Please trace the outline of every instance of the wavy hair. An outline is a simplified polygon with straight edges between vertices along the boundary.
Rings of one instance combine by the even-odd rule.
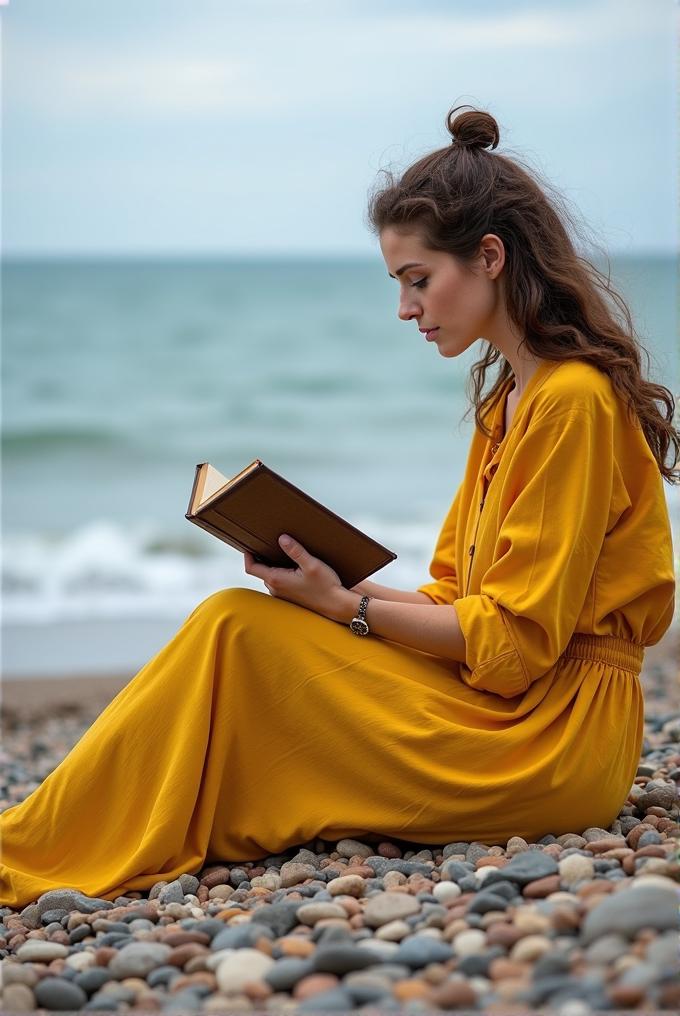
[[[539,359],[558,361],[577,359],[590,363],[609,377],[616,393],[626,402],[631,418],[641,427],[661,473],[668,482],[679,483],[680,434],[674,424],[674,397],[668,389],[645,378],[650,359],[637,335],[627,304],[614,288],[609,277],[577,252],[569,231],[574,228],[568,214],[518,162],[494,151],[500,141],[497,121],[487,112],[459,107],[449,112],[446,123],[453,143],[420,159],[399,176],[388,172],[387,178],[371,195],[368,212],[371,227],[378,233],[387,227],[417,233],[429,249],[447,252],[461,263],[470,263],[478,252],[483,235],[495,234],[503,241],[506,253],[505,296],[508,315],[521,332],[526,349]],[[482,356],[471,368],[470,396],[478,429],[488,435],[485,421],[513,373],[509,362],[488,342]],[[488,371],[498,363],[498,367],[487,389]]]

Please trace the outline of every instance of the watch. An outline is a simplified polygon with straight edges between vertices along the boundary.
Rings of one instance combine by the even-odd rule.
[[[365,617],[367,605],[371,597],[363,596],[361,600],[357,616],[350,622],[349,627],[354,634],[363,636],[369,634],[370,630]]]

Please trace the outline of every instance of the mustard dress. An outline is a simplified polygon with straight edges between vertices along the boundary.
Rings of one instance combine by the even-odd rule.
[[[475,433],[464,479],[440,535],[425,592],[437,603],[455,603],[468,648],[465,666],[371,636],[359,639],[345,626],[260,592],[230,588],[201,603],[174,638],[113,701],[63,762],[28,799],[2,815],[1,904],[21,907],[52,888],[71,887],[107,899],[200,869],[207,861],[256,859],[320,836],[328,840],[372,832],[435,846],[456,840],[503,844],[515,833],[529,839],[612,823],[637,772],[644,708],[638,678],[644,647],[659,641],[672,617],[673,573],[669,522],[660,474],[641,431],[629,418],[605,376],[584,363],[545,363],[534,373],[503,438],[504,404],[493,414],[491,439]]]

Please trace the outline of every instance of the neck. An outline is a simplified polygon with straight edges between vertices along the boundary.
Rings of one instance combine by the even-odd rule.
[[[517,401],[521,396],[531,377],[542,361],[528,351],[523,343],[523,336],[510,319],[505,308],[505,303],[501,296],[496,312],[495,318],[484,337],[493,344],[510,364],[515,378],[515,386],[512,392],[513,399]]]

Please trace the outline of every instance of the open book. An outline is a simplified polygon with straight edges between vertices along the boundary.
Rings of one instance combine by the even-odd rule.
[[[248,551],[265,564],[283,567],[296,567],[278,544],[278,537],[285,533],[302,544],[307,551],[333,568],[346,588],[350,588],[395,559],[396,555],[329,510],[257,460],[230,480],[208,463],[198,464],[186,518],[242,552]]]

